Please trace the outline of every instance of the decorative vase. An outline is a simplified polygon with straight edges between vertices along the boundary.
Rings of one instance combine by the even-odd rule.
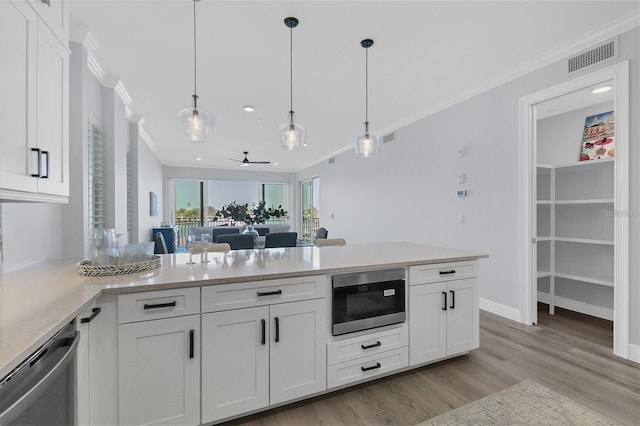
[[[259,236],[259,233],[254,229],[254,225],[247,225],[243,232],[243,234],[251,234],[253,237],[254,246],[256,244]]]

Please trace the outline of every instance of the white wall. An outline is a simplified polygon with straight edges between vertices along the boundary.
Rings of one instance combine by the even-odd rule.
[[[377,158],[357,159],[351,150],[336,157],[335,164],[321,163],[299,172],[295,180],[300,181],[315,176],[320,176],[320,225],[326,227],[332,237],[345,237],[349,243],[385,241],[407,241],[479,251],[488,253],[490,257],[481,261],[480,297],[504,306],[508,310],[518,310],[522,285],[518,281],[518,134],[518,98],[571,79],[566,70],[566,61],[562,60],[532,72],[397,130],[396,141],[383,145]],[[631,184],[630,205],[632,212],[640,208],[640,165],[639,101],[640,31],[637,27],[620,36],[619,60],[630,60],[630,154]],[[632,260],[640,258],[640,218],[631,216],[630,323],[630,343],[640,345],[640,264]],[[467,173],[467,183],[459,186],[456,175],[462,172]],[[460,199],[455,197],[456,189],[467,189],[468,197]],[[459,146],[465,147],[467,154],[460,159],[455,152]],[[345,146],[351,143],[353,134],[345,137]],[[459,223],[459,215],[464,215],[464,224]],[[593,68],[606,67],[610,62]]]
[[[137,218],[137,224],[134,228],[133,237],[135,242],[145,242],[151,240],[151,231],[153,227],[159,227],[164,215],[163,207],[164,205],[164,169],[162,164],[157,158],[142,137],[139,136],[138,125],[131,123],[132,159],[135,171],[134,176],[134,194],[136,194],[137,201],[134,205],[134,218]],[[158,216],[150,216],[149,196],[150,192],[156,193],[158,200]]]
[[[582,135],[584,128],[586,117],[614,110],[612,101],[586,107],[537,121],[537,162],[542,164],[551,165],[567,164],[578,161],[582,142]]]

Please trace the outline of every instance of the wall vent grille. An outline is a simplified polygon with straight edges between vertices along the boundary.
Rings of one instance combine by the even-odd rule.
[[[396,137],[395,132],[393,132],[389,134],[383,136],[382,139],[383,144],[395,141]]]
[[[568,72],[571,73],[593,65],[600,62],[613,58],[617,56],[617,44],[615,39],[607,42],[599,46],[584,52],[568,59]]]
[[[328,161],[330,165],[331,164],[335,163],[335,157],[332,157],[331,159],[330,157]]]

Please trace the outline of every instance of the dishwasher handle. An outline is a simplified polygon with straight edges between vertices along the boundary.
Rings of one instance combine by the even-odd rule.
[[[2,380],[2,386],[11,386],[9,381],[17,376],[21,379],[19,381],[30,379],[27,377],[19,377],[23,374],[27,375],[29,373],[24,369],[29,369],[35,366],[40,362],[45,362],[48,357],[58,350],[64,350],[64,354],[60,358],[50,369],[46,374],[35,383],[29,384],[29,388],[22,395],[0,414],[0,424],[10,423],[15,416],[23,412],[25,408],[31,405],[40,395],[39,391],[58,378],[59,376],[73,359],[75,355],[79,341],[79,331],[65,331],[63,335],[59,333],[42,346],[42,347]],[[48,356],[46,352],[50,352]]]

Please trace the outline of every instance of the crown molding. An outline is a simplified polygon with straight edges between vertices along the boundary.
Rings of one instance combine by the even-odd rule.
[[[157,146],[155,145],[150,137],[145,130],[141,123],[138,123],[138,133],[140,137],[145,143],[153,153],[160,162],[164,164],[165,163],[160,160],[160,158]]]
[[[106,86],[106,76],[104,70],[100,64],[89,50],[86,51],[87,57],[87,66],[90,71],[96,78],[102,86]]]
[[[603,25],[566,43],[560,45],[538,56],[518,67],[498,74],[486,80],[471,90],[458,96],[449,98],[434,106],[419,112],[405,119],[396,122],[375,132],[380,135],[388,134],[465,101],[551,64],[569,57],[593,46],[632,29],[640,26],[640,15],[636,12],[624,16]],[[321,158],[317,161],[295,171],[298,172],[326,161],[331,158],[353,149],[353,145],[348,145]]]

